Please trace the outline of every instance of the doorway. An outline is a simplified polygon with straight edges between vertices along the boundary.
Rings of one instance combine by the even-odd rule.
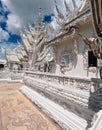
[[[0,64],[0,70],[3,70],[4,68],[4,64]]]
[[[88,54],[88,66],[91,67],[97,67],[97,59],[94,55],[92,51],[89,51]]]

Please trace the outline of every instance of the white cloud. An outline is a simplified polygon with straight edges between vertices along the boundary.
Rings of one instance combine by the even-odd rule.
[[[4,50],[0,45],[0,60],[5,59],[5,54]]]
[[[4,30],[0,27],[0,42],[3,42],[4,40],[8,40],[9,36],[9,33],[8,32]]]
[[[13,14],[9,14],[8,16],[7,23],[7,30],[12,33],[14,34],[18,33],[21,28],[22,28],[22,24],[20,19],[17,15]]]
[[[3,42],[1,46],[2,48],[6,48],[6,50],[10,51],[14,51],[12,50],[18,46],[17,42],[16,44],[12,42],[7,42],[9,43]]]
[[[54,0],[1,0],[3,4],[3,6],[11,12],[12,13],[8,15],[7,25],[7,29],[13,33],[17,33],[17,29],[18,30],[22,28],[28,24],[29,23],[35,22],[35,19],[38,14],[38,8],[41,7],[42,9],[43,16],[44,15],[48,15],[52,13],[56,13],[55,11],[55,7]],[[65,13],[65,9],[64,4],[63,5],[64,0],[57,0],[57,4],[58,3],[60,9]],[[70,1],[71,0],[67,0],[68,4]],[[55,24],[55,21],[52,23]],[[79,1],[81,0],[77,0]]]
[[[7,25],[7,29],[13,33],[18,31],[17,30],[22,28],[30,23],[35,22],[35,19],[38,14],[39,8],[40,6],[42,9],[42,13],[45,15],[51,14],[53,11],[54,5],[53,0],[49,1],[50,0],[1,0],[5,8],[6,7],[7,7],[11,13],[8,16]]]
[[[0,44],[0,59],[5,59],[5,48],[8,52],[12,52],[10,51],[14,52],[14,48],[15,48],[19,45],[14,43],[9,42],[11,43],[2,42],[2,44]]]

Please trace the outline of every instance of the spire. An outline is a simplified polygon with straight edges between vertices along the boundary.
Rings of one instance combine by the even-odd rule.
[[[72,0],[73,5],[76,10],[77,6],[75,0]]]
[[[42,21],[42,12],[41,14],[42,10],[40,6],[38,16],[36,23],[37,25],[41,25]]]
[[[59,9],[57,5],[57,4],[56,0],[55,0],[55,4],[57,13],[59,18],[64,19],[64,15],[62,13]]]
[[[42,12],[42,8],[40,6],[39,11],[39,17],[42,17],[42,13],[40,12]]]
[[[67,0],[64,0],[65,8],[66,6],[66,11],[67,13],[71,13],[70,9],[66,1]]]

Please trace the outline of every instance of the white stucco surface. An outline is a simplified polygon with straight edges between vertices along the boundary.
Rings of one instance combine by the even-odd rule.
[[[64,54],[68,54],[70,58],[69,57],[69,62],[68,67],[65,67],[65,69],[64,74],[68,76],[76,77],[89,78],[87,79],[94,78],[99,78],[99,68],[97,67],[88,67],[88,51],[90,51],[89,47],[83,42],[81,38],[77,36],[76,38],[76,42],[77,50],[75,50],[74,43],[74,39],[70,37],[70,38],[68,37],[65,41],[64,39],[60,41],[61,42],[57,45],[56,56],[56,74],[61,74],[59,75],[63,74],[61,72],[61,68],[60,63],[61,65],[61,60]],[[84,24],[80,26],[80,30],[85,36],[90,37],[95,37],[95,32],[93,28],[93,26],[91,22],[92,21],[88,21],[84,23],[82,23]],[[77,54],[75,53],[76,51],[77,53]]]

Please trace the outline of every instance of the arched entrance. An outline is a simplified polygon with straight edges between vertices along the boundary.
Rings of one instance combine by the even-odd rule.
[[[0,70],[3,70],[4,68],[4,64],[0,64]]]

